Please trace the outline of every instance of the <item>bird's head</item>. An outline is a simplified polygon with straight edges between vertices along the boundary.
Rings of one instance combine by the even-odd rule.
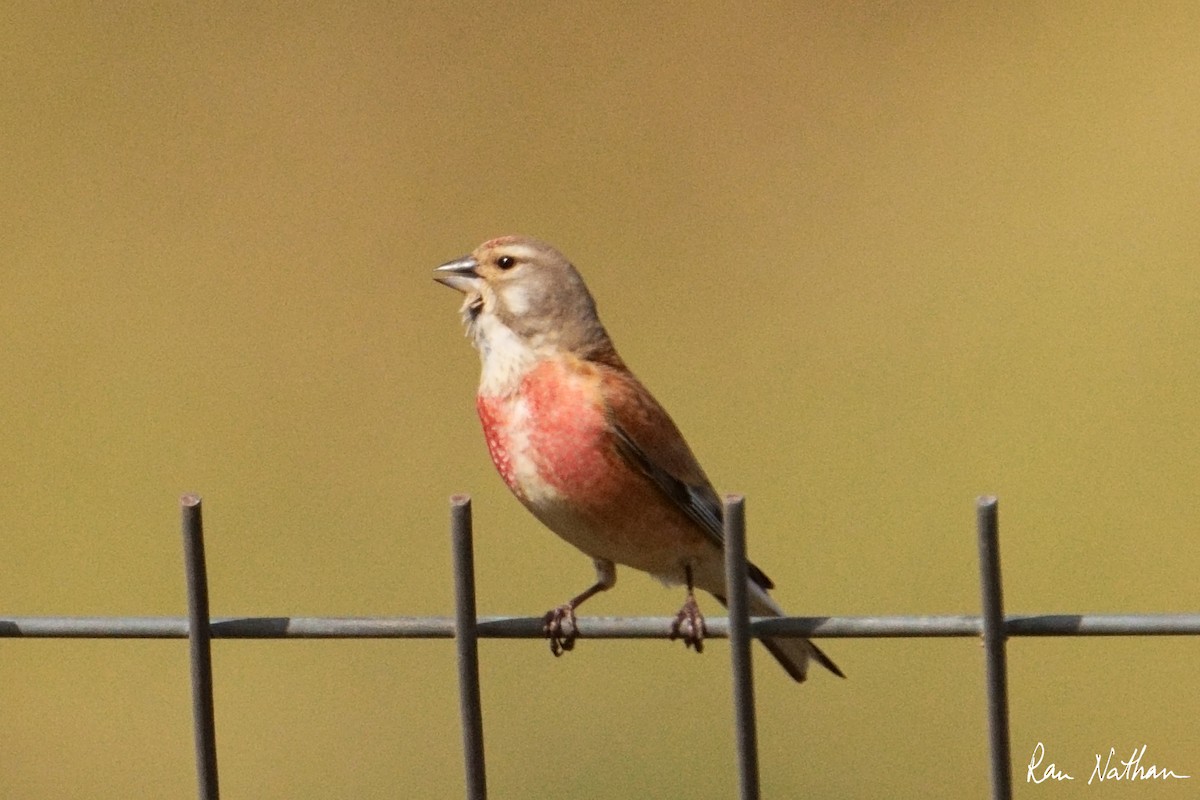
[[[468,332],[486,362],[493,351],[517,348],[539,356],[566,351],[584,359],[605,361],[615,356],[610,340],[598,317],[594,301],[578,272],[560,252],[544,242],[524,236],[506,236],[487,241],[469,255],[444,264],[435,270],[435,280],[463,293],[462,317]]]

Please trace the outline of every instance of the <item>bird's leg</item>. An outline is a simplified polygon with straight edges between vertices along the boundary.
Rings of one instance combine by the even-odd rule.
[[[543,629],[549,640],[551,652],[557,657],[566,651],[572,650],[579,634],[576,624],[575,609],[588,599],[598,593],[612,588],[616,581],[615,563],[601,559],[594,559],[597,579],[592,586],[566,603],[555,608],[545,614],[544,618]]]
[[[684,604],[676,616],[671,629],[670,639],[682,638],[686,646],[694,648],[698,654],[703,651],[703,642],[707,632],[704,619],[694,595],[693,571],[691,565],[685,565],[687,596]]]

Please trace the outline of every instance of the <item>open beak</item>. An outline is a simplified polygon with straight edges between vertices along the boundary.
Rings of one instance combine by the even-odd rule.
[[[472,291],[480,279],[477,270],[479,264],[473,256],[468,255],[444,264],[435,269],[434,280],[459,291],[465,293]]]

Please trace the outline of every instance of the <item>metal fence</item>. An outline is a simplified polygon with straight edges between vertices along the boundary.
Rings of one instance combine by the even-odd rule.
[[[543,638],[542,618],[478,617],[476,613],[470,497],[461,494],[451,498],[451,530],[456,598],[455,617],[367,618],[300,618],[296,617],[210,618],[200,498],[192,494],[181,497],[182,525],[189,612],[187,617],[20,617],[0,618],[0,638],[188,638],[189,642],[198,789],[200,800],[217,800],[219,793],[210,639],[281,639],[454,638],[456,643],[467,799],[482,800],[487,795],[477,647],[478,638]],[[981,637],[984,645],[986,710],[988,719],[991,790],[994,800],[1009,800],[1012,792],[1005,641],[1012,636],[1200,635],[1200,614],[1140,615],[1041,615],[1008,617],[1004,616],[998,535],[998,505],[995,497],[981,497],[976,506],[982,605],[982,616],[926,616],[749,618],[746,594],[744,503],[740,496],[727,496],[724,517],[729,617],[707,620],[709,637],[729,638],[740,800],[757,800],[759,793],[758,758],[750,647],[753,637],[875,638]],[[582,618],[578,626],[595,639],[669,638],[674,618],[633,618]]]

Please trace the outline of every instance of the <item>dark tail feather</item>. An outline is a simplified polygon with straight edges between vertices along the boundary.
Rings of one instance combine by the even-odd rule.
[[[804,682],[807,674],[808,659],[811,658],[838,677],[846,677],[837,665],[819,648],[811,640],[795,638],[783,639],[761,639],[762,644],[796,682]],[[750,594],[751,612],[753,616],[784,616],[783,612],[765,592],[757,593],[752,590]],[[723,605],[727,607],[726,597],[714,595]]]
[[[845,679],[845,675],[835,663],[817,646],[810,640],[806,640],[811,648],[811,655],[818,663],[838,677]]]

